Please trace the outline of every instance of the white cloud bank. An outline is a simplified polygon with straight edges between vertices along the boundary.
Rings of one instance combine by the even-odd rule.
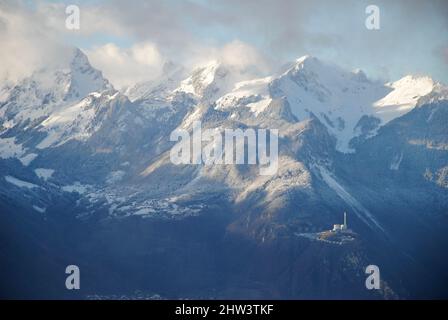
[[[343,0],[344,5],[327,0],[306,1],[302,0],[284,0],[277,2],[266,0],[211,0],[207,1],[185,0],[178,1],[146,0],[125,1],[119,0],[79,1],[81,16],[81,29],[75,32],[65,29],[65,8],[68,3],[46,0],[31,1],[19,0],[0,0],[0,81],[6,78],[14,80],[30,74],[34,69],[59,63],[66,57],[65,49],[76,44],[88,55],[93,65],[104,72],[105,76],[117,87],[127,86],[134,82],[150,80],[159,74],[165,60],[188,66],[196,66],[211,60],[218,60],[242,68],[253,66],[269,71],[274,64],[280,65],[291,59],[306,54],[316,55],[324,59],[333,60],[346,67],[360,67],[371,73],[389,73],[395,78],[411,73],[428,73],[441,79],[446,79],[447,61],[446,47],[448,36],[448,6],[446,0],[430,0],[431,6],[419,0],[377,1],[383,12],[381,32],[368,32],[364,26],[366,0]]]
[[[6,2],[2,2],[0,8],[0,81],[8,80],[15,81],[31,74],[35,69],[45,67],[51,67],[61,64],[69,52],[67,46],[62,44],[60,40],[57,32],[50,28],[44,23],[40,12],[31,12],[14,3]]]
[[[125,31],[129,29],[121,19],[111,19],[117,14],[112,7],[107,7],[103,10],[93,7],[81,6],[81,29],[75,33],[65,28],[65,5],[61,3],[38,2],[33,9],[22,2],[5,1],[0,3],[0,42],[2,46],[0,53],[0,81],[8,80],[15,81],[29,75],[37,69],[45,67],[55,67],[65,63],[73,40],[87,40],[96,35],[108,34],[118,38],[123,37]],[[103,72],[104,76],[117,88],[127,87],[138,82],[152,80],[161,74],[164,63],[168,61],[188,67],[194,67],[205,64],[212,60],[217,60],[229,65],[243,69],[253,66],[257,67],[258,71],[265,71],[269,68],[267,61],[255,47],[241,41],[236,40],[223,44],[205,44],[190,35],[186,37],[185,30],[175,34],[166,30],[170,42],[170,46],[165,46],[163,41],[156,37],[154,42],[146,38],[136,38],[130,47],[124,47],[112,42],[80,48],[87,54],[92,65]],[[133,38],[132,32],[125,37],[128,41]],[[175,24],[174,30],[180,30],[179,26]]]
[[[155,44],[147,41],[137,43],[129,48],[122,48],[112,43],[96,47],[86,52],[93,66],[101,70],[107,79],[108,79],[118,88],[123,88],[144,81],[152,80],[161,75],[165,63],[169,61],[179,64],[185,64],[185,67],[195,67],[204,65],[213,60],[219,61],[225,64],[241,70],[248,70],[261,73],[268,71],[269,65],[266,59],[253,47],[239,40],[235,40],[220,47],[202,46],[195,47],[196,54],[184,61],[173,61],[166,59]]]
[[[141,42],[129,48],[121,48],[112,43],[97,47],[87,51],[87,54],[93,66],[101,70],[105,76],[118,88],[122,88],[139,82],[153,79],[160,75],[165,61],[158,49],[155,45],[149,42]]]

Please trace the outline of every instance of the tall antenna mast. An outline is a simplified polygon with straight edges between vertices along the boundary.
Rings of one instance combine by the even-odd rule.
[[[344,225],[345,229],[347,229],[347,225],[346,212],[344,212]]]

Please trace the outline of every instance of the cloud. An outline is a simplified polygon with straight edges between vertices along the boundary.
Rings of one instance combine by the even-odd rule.
[[[81,9],[84,14],[82,31],[86,34],[99,33],[109,33],[119,36],[126,36],[138,41],[149,41],[155,44],[163,55],[177,61],[194,61],[206,56],[216,56],[215,50],[223,49],[235,39],[257,50],[260,56],[278,65],[305,54],[310,54],[334,61],[346,67],[360,67],[377,76],[388,73],[394,78],[412,72],[429,73],[439,76],[448,70],[441,70],[431,59],[431,50],[448,41],[448,3],[444,0],[398,0],[394,1],[376,0],[375,4],[380,8],[381,28],[378,32],[366,30],[364,22],[366,18],[365,8],[370,4],[371,0],[343,0],[339,1],[321,0],[310,1],[298,0],[281,0],[277,1],[263,0],[208,0],[164,1],[156,0],[127,2],[118,0],[112,0],[98,5],[82,5]],[[233,49],[237,50],[238,46],[234,45]]]
[[[118,88],[128,86],[137,82],[150,80],[155,78],[161,74],[162,68],[165,61],[161,54],[155,45],[149,42],[142,42],[136,44],[129,48],[121,48],[112,43],[93,48],[87,52],[92,65],[103,71],[103,74]]]
[[[202,20],[205,26],[216,23],[208,22],[211,16],[219,17],[210,13],[209,9],[192,2],[181,2],[175,5],[171,5],[163,1],[138,2],[126,3],[122,1],[111,1],[102,5],[90,4],[79,4],[81,16],[81,28],[76,33],[65,28],[65,10],[66,4],[42,1],[36,3],[34,7],[29,7],[23,2],[4,1],[0,5],[0,38],[2,45],[0,56],[2,63],[0,67],[0,79],[16,80],[29,75],[36,69],[53,65],[62,65],[73,42],[90,43],[90,39],[97,39],[99,43],[80,48],[87,54],[92,65],[101,70],[108,79],[118,88],[142,81],[150,80],[160,75],[164,63],[169,60],[179,64],[193,67],[214,60],[220,60],[225,63],[242,68],[257,64],[259,69],[266,70],[267,62],[255,47],[238,40],[230,40],[225,43],[210,43],[194,35],[191,29]],[[108,39],[111,37],[123,37],[127,40],[125,44],[111,42],[101,43],[101,39]],[[13,54],[20,51],[20,58]]]
[[[160,70],[155,64],[169,60],[189,66],[213,59],[220,59],[232,64],[244,66],[253,62],[263,64],[268,69],[305,54],[312,54],[350,68],[360,67],[372,76],[390,74],[393,79],[408,73],[426,73],[448,81],[447,65],[434,52],[448,43],[448,3],[444,0],[398,0],[394,1],[374,0],[380,9],[381,27],[380,31],[370,31],[365,28],[365,8],[372,1],[364,0],[343,0],[339,1],[323,0],[308,1],[300,0],[174,0],[170,1],[154,0],[142,0],[126,1],[118,0],[72,1],[79,4],[81,15],[81,29],[73,33],[64,28],[66,3],[46,0],[41,0],[30,5],[28,1],[2,0],[0,4],[0,39],[2,44],[0,76],[18,77],[36,66],[61,59],[61,47],[77,44],[88,53],[93,63],[115,82],[127,83],[133,79],[146,79],[145,75],[155,74]],[[20,52],[24,56],[19,59],[10,52]]]
[[[223,46],[221,50],[219,55],[221,60],[225,63],[234,66],[242,68],[248,67],[252,65],[256,65],[258,66],[265,65],[266,63],[260,53],[256,48],[245,43],[239,40],[235,40]]]
[[[67,56],[68,50],[67,46],[63,44],[56,33],[50,28],[43,24],[37,15],[25,8],[19,3],[5,1],[0,4],[0,41],[1,45],[0,56],[0,79],[5,79],[14,81],[31,74],[35,69],[45,67],[50,68],[62,64]]]
[[[211,61],[219,61],[242,71],[247,71],[250,69],[254,72],[261,74],[269,72],[272,68],[272,62],[265,56],[254,46],[237,39],[225,43],[221,45],[202,45],[192,46],[189,56],[182,60],[178,61],[178,63],[184,64],[185,67],[193,68],[205,65]]]
[[[117,88],[121,88],[129,86],[138,82],[153,80],[162,74],[165,63],[170,62],[192,69],[196,67],[205,65],[211,61],[218,61],[244,72],[249,72],[254,75],[261,75],[269,72],[271,67],[269,61],[254,47],[239,40],[235,40],[218,47],[208,46],[199,46],[195,47],[195,52],[190,52],[191,56],[182,60],[174,60],[165,58],[154,43],[146,41],[136,43],[131,48],[122,48],[112,43],[92,48],[86,52],[93,66],[103,71],[104,76],[111,81]]]
[[[446,45],[441,45],[438,47],[434,48],[433,52],[432,50],[434,60],[439,61],[444,68],[447,68],[448,66],[448,46]]]
[[[448,65],[448,47],[444,47],[446,48],[442,48],[441,51],[442,58],[446,65],[447,63]]]
[[[75,31],[70,30],[65,27],[65,22],[67,17],[66,10],[67,6],[73,3],[55,2],[50,2],[41,0],[36,2],[35,8],[32,12],[42,25],[43,24],[54,33],[58,33],[64,37],[70,37],[74,34],[78,36],[89,37],[99,33],[121,36],[128,36],[132,34],[132,30],[127,25],[124,21],[122,21],[113,13],[116,8],[112,1],[106,5],[99,3],[80,2],[72,1],[80,10],[80,29]],[[22,10],[27,9],[22,6]]]

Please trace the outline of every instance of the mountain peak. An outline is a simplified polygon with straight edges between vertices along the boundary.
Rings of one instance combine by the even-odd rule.
[[[70,61],[70,66],[74,68],[81,67],[79,66],[91,67],[88,58],[79,48],[76,47],[72,49]]]
[[[365,82],[369,81],[369,80],[363,70],[362,70],[358,68],[351,72],[354,80],[357,80],[361,82]]]
[[[236,68],[225,64],[217,60],[213,60],[202,66],[194,69],[190,77],[181,82],[181,84],[177,91],[181,91],[192,94],[202,100],[213,100],[213,98],[217,98],[232,89],[236,82],[242,80],[243,76],[242,72]]]
[[[382,117],[383,121],[389,121],[408,112],[421,103],[427,100],[425,97],[430,96],[434,98],[438,96],[438,92],[441,92],[440,88],[444,88],[441,84],[434,81],[431,77],[425,76],[408,75],[394,82],[388,82],[385,86],[391,89],[391,92],[375,103],[374,106]]]
[[[425,75],[407,75],[394,82],[388,84],[393,85],[406,85],[404,84],[413,85],[420,85],[431,86],[435,86],[436,82],[430,77]]]
[[[316,63],[320,61],[316,57],[307,54],[307,55],[302,56],[296,59],[295,61],[297,65],[299,64],[312,63]]]
[[[93,92],[102,92],[108,90],[113,90],[112,86],[107,80],[103,78],[102,73],[91,66],[86,55],[80,50],[74,47],[65,57],[65,61],[58,61],[54,65],[43,67],[33,73],[28,77],[23,79],[13,86],[4,90],[0,90],[0,98],[8,100],[5,107],[9,114],[14,115],[14,123],[19,123],[28,120],[32,121],[47,116],[56,109],[69,105],[86,97]]]
[[[80,98],[87,96],[91,92],[108,90],[113,88],[109,81],[103,77],[102,72],[92,67],[86,55],[78,48],[74,48],[70,62],[70,69],[67,75],[69,78],[69,84],[65,99]]]
[[[163,66],[163,71],[162,75],[155,79],[145,81],[137,83],[123,90],[124,94],[132,101],[141,100],[153,100],[151,99],[159,100],[163,98],[168,98],[176,88],[180,85],[181,81],[185,79],[186,75],[186,70],[184,66],[168,60]]]

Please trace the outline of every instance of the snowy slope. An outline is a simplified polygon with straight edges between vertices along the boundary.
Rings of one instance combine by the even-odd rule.
[[[70,62],[66,67],[53,70],[43,68],[34,73],[29,77],[22,80],[9,90],[7,99],[5,99],[0,108],[0,119],[6,123],[7,127],[11,127],[21,122],[28,120],[33,121],[45,117],[58,110],[63,109],[66,105],[82,99],[90,93],[113,89],[110,83],[102,77],[102,73],[90,66],[87,57],[78,49],[73,49],[72,56]]]
[[[369,80],[362,71],[351,72],[309,56],[299,58],[278,74],[262,77],[215,60],[187,74],[185,67],[167,65],[165,74],[157,80],[137,84],[121,93],[115,90],[99,72],[91,67],[83,53],[75,49],[73,58],[66,68],[48,71],[44,69],[14,86],[4,85],[1,90],[0,115],[0,159],[16,158],[29,167],[40,180],[62,185],[64,192],[77,190],[94,203],[104,202],[111,213],[123,208],[123,212],[152,212],[150,205],[172,199],[192,200],[198,197],[207,199],[215,194],[225,194],[231,202],[240,205],[264,206],[273,212],[285,205],[296,195],[318,199],[319,195],[315,190],[310,164],[318,163],[329,172],[319,177],[338,197],[363,212],[361,203],[356,205],[330,178],[339,181],[332,171],[331,162],[336,150],[346,153],[353,152],[350,141],[359,135],[375,136],[379,127],[409,112],[425,98],[434,100],[445,88],[428,78],[406,77],[396,82],[386,84]],[[170,134],[176,127],[191,130],[192,122],[201,120],[203,128],[264,128],[279,129],[279,171],[272,176],[260,177],[258,166],[175,166],[170,162],[169,151],[173,143],[169,141]],[[374,126],[365,126],[365,116],[375,117]],[[402,159],[398,159],[392,170],[401,171]],[[71,188],[79,184],[90,188]]]
[[[220,61],[212,61],[202,67],[199,67],[193,70],[192,75],[181,82],[179,87],[174,91],[178,92],[182,92],[190,94],[201,101],[210,103],[214,102],[226,94],[234,89],[236,84],[241,81],[253,79],[254,75],[257,71],[242,69],[238,67],[226,64]]]
[[[179,87],[180,83],[188,76],[186,70],[183,66],[177,65],[171,62],[166,62],[163,68],[163,74],[158,78],[150,81],[146,81],[138,83],[125,89],[123,92],[131,101],[141,100],[160,101],[165,99],[172,95],[174,90]]]
[[[257,114],[265,110],[265,109],[272,100],[269,93],[269,84],[273,77],[266,77],[257,79],[238,82],[235,85],[233,90],[217,100],[217,109],[226,109],[233,108],[237,106],[245,106],[249,107],[251,111]]]
[[[24,130],[31,132],[43,132],[47,136],[35,146],[39,149],[47,148],[57,143],[61,144],[71,139],[83,139],[90,135],[92,128],[91,122],[95,114],[94,106],[105,100],[110,100],[116,96],[116,92],[108,81],[102,77],[102,73],[91,66],[86,56],[78,49],[73,49],[68,65],[52,69],[43,68],[13,86],[9,87],[8,92],[3,92],[2,97],[3,101],[0,105],[0,134],[5,134],[9,136],[11,131]],[[13,153],[18,157],[24,155],[25,148],[17,141],[12,144],[12,138],[4,138],[1,150],[4,158]],[[107,98],[102,94],[107,92]]]
[[[94,122],[100,108],[107,108],[110,101],[115,99],[120,94],[115,91],[106,91],[102,93],[93,93],[80,101],[72,104],[67,104],[63,108],[56,110],[45,119],[40,125],[39,130],[47,133],[47,135],[36,147],[40,150],[51,146],[60,145],[72,139],[80,140],[84,140],[88,138],[98,129],[100,124]]]
[[[434,90],[437,85],[431,77],[425,77],[407,76],[397,81],[385,85],[393,90],[384,97],[373,104],[374,108],[374,114],[381,119],[385,123],[406,113],[413,109],[417,104],[420,98],[429,94]]]
[[[314,57],[304,56],[292,63],[286,71],[279,75],[236,83],[230,92],[217,99],[217,109],[231,109],[237,107],[246,106],[256,115],[263,111],[273,99],[286,98],[295,116],[300,120],[308,119],[313,115],[317,117],[337,140],[337,149],[342,152],[352,152],[350,145],[350,140],[360,134],[359,122],[363,116],[372,116],[380,120],[379,125],[383,125],[395,118],[407,113],[415,107],[420,98],[430,94],[438,84],[429,78],[408,76],[396,82],[384,84],[377,81],[370,81],[363,72],[358,70],[352,72],[343,70],[337,66],[323,62]],[[376,134],[373,129],[371,135]]]

